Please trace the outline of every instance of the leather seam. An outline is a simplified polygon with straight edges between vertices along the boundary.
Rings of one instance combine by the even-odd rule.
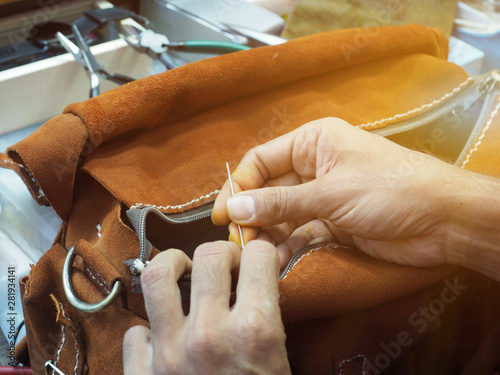
[[[2,162],[8,163],[14,165],[15,165],[25,170],[33,182],[35,186],[37,189],[38,194],[37,198],[40,199],[44,197],[45,195],[42,190],[41,188],[27,167],[21,164],[8,160],[2,160]]]
[[[192,200],[186,203],[175,205],[162,206],[151,204],[137,203],[129,208],[134,209],[142,207],[152,207],[161,210],[177,209],[181,209],[186,207],[197,203],[204,199],[207,199],[214,195],[219,193],[221,191],[218,189],[213,191],[198,198]]]
[[[62,323],[61,325],[62,336],[61,343],[59,349],[57,353],[56,362],[55,360],[54,366],[58,367],[57,366],[57,364],[60,358],[60,355],[65,342],[65,327]],[[56,374],[55,373],[55,370],[52,370],[52,375]],[[62,309],[62,305],[61,303],[61,307]]]
[[[108,294],[110,293],[108,286],[106,282],[100,274],[94,270],[95,274],[99,277],[99,280],[95,277],[91,270],[90,271],[91,266],[89,265],[86,269],[89,273],[92,278],[102,287],[103,287]]]
[[[476,152],[481,144],[484,137],[486,133],[489,129],[500,108],[500,98],[490,117],[486,125],[483,129],[480,135],[473,148],[470,149],[465,159],[462,163],[461,168],[464,168],[465,166],[469,161],[472,154]]]
[[[390,122],[394,120],[398,120],[407,116],[413,114],[420,112],[426,109],[430,109],[438,105],[442,102],[454,95],[461,90],[474,79],[470,76],[469,78],[449,92],[445,94],[440,98],[436,99],[431,102],[403,113],[397,114],[391,117],[390,117],[372,122],[359,125],[355,126],[361,129],[372,127],[388,122]]]
[[[362,374],[365,375],[366,375],[366,365],[367,359],[365,355],[364,354],[361,354],[353,356],[351,358],[342,360],[339,364],[338,369],[339,367],[339,375],[342,375],[343,371],[343,367],[344,362],[350,362],[354,360],[356,358],[363,358],[363,370]]]
[[[77,372],[79,364],[79,358],[80,354],[78,346],[78,343],[75,335],[73,331],[72,334],[75,340],[76,358],[76,363],[74,369],[74,375],[77,375]],[[70,322],[72,322],[72,320],[67,317],[64,310],[62,303],[59,302],[61,309],[63,315],[65,319],[66,319]]]

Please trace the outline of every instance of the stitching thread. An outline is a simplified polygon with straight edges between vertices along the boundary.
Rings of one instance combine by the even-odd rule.
[[[40,199],[45,196],[45,195],[35,179],[27,167],[21,164],[13,162],[9,160],[2,160],[2,162],[7,163],[18,166],[19,167],[25,170],[35,185],[39,194],[36,198]]]
[[[486,133],[490,127],[494,118],[497,114],[500,108],[500,99],[499,101],[491,115],[486,125],[483,129],[481,134],[473,148],[469,151],[466,158],[463,162],[460,168],[464,168],[465,165],[469,162],[471,155],[475,152],[476,152],[482,141]]]
[[[106,281],[103,279],[101,275],[94,270],[94,272],[98,275],[100,279],[105,285],[104,285],[98,280],[97,279],[93,274],[89,268],[90,266],[85,269],[89,272],[89,273],[92,278],[101,286],[105,289],[108,294],[110,293],[109,289],[108,289]]]
[[[65,326],[63,325],[61,325],[62,337],[61,343],[59,349],[57,353],[56,362],[55,360],[54,366],[58,367],[57,366],[57,364],[60,358],[60,355],[65,342],[65,329],[64,331]],[[52,373],[52,375],[56,374],[55,373],[55,371],[53,368]],[[62,309],[62,304],[61,307]]]
[[[183,204],[177,205],[160,206],[151,204],[137,203],[130,207],[133,209],[140,207],[151,207],[156,208],[160,210],[179,209],[181,209],[193,204],[200,202],[201,200],[209,198],[214,195],[219,193],[221,191],[218,189],[209,193],[198,198],[194,199],[189,202]]]
[[[381,124],[381,123],[388,122],[399,119],[406,116],[419,112],[425,109],[431,108],[439,104],[443,101],[447,99],[455,94],[459,91],[471,81],[473,80],[471,76],[469,78],[451,91],[445,94],[440,98],[433,101],[432,102],[413,109],[405,113],[395,115],[391,117],[379,120],[369,123],[362,124],[357,126],[357,127],[362,129],[365,128]]]
[[[339,363],[339,375],[342,375],[343,369],[342,365],[343,367],[344,362],[350,362],[354,360],[356,358],[363,358],[363,370],[362,374],[365,375],[366,373],[366,367],[367,357],[366,359],[365,355],[362,354],[360,355],[356,355],[348,359],[345,359]]]
[[[74,375],[77,375],[77,371],[79,364],[79,359],[80,353],[78,348],[77,341],[75,334],[71,331],[73,336],[75,340],[76,356],[76,364],[74,368]],[[62,303],[59,302],[63,315],[68,321],[72,323],[72,320],[67,317],[64,310]]]

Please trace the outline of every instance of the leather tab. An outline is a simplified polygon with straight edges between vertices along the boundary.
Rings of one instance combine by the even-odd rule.
[[[106,295],[110,293],[116,281],[122,281],[120,273],[97,251],[85,240],[80,240],[75,246],[75,253],[83,259],[82,270],[95,285]]]

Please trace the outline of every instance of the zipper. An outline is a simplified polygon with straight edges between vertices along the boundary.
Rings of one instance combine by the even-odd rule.
[[[389,125],[381,129],[372,130],[371,132],[385,137],[409,131],[438,119],[448,113],[451,113],[456,116],[461,116],[473,105],[484,97],[493,90],[496,85],[500,80],[500,76],[499,71],[495,70],[486,74],[473,78],[473,83],[454,97],[448,100],[446,104],[442,104],[414,118]]]
[[[403,133],[434,121],[448,113],[451,113],[456,116],[461,116],[473,105],[479,100],[486,98],[493,91],[495,87],[500,81],[500,73],[496,70],[475,78],[472,84],[454,97],[448,100],[447,104],[442,104],[414,118],[386,126],[382,129],[374,130],[370,132],[385,136],[389,136],[394,134]],[[139,224],[139,235],[141,250],[141,255],[140,259],[143,261],[146,254],[146,247],[147,242],[145,234],[146,224],[146,219],[149,212],[154,212],[165,221],[171,224],[186,224],[209,217],[212,213],[214,201],[212,201],[201,206],[181,213],[170,214],[166,214],[155,208],[151,207],[145,208],[141,214]],[[306,247],[294,254],[285,267],[280,273],[279,280],[283,280],[299,261],[304,256],[308,253],[324,247],[335,248],[344,248],[344,246],[335,244],[314,244]],[[190,282],[190,275],[184,275],[181,280],[188,283]],[[472,132],[476,131],[475,127]]]
[[[284,269],[280,272],[279,279],[280,281],[284,279],[300,260],[309,253],[318,250],[325,248],[337,249],[342,248],[348,248],[348,246],[344,246],[339,244],[331,243],[322,243],[310,245],[300,250],[291,257]]]

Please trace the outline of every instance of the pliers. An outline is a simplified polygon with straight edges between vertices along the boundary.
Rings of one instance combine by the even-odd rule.
[[[134,81],[134,79],[120,74],[112,74],[108,72],[99,64],[97,62],[77,27],[73,27],[73,33],[78,44],[78,46],[72,42],[60,32],[55,35],[61,44],[85,69],[89,74],[91,85],[90,94],[90,98],[99,95],[100,87],[100,75],[104,78],[120,85]]]
[[[147,29],[138,24],[132,25],[129,24],[125,25],[121,24],[121,28],[129,35],[120,34],[120,37],[136,50],[141,53],[145,53],[154,59],[158,59],[164,64],[167,69],[171,69],[175,68],[175,64],[168,55],[167,50],[178,51],[212,53],[218,53],[218,54],[238,51],[250,49],[251,47],[241,44],[230,42],[220,41],[194,40],[171,42],[165,35],[157,33],[150,29]]]

